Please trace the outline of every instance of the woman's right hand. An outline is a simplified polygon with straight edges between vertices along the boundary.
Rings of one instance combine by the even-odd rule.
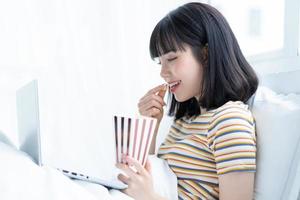
[[[153,117],[155,118],[160,122],[163,116],[163,107],[167,104],[164,102],[164,98],[167,88],[166,84],[162,84],[148,91],[139,101],[138,105],[139,113],[144,116]]]

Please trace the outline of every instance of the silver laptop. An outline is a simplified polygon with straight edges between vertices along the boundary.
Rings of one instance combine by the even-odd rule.
[[[69,177],[100,184],[110,188],[121,189],[127,188],[127,185],[118,180],[115,175],[119,170],[113,166],[108,166],[109,164],[114,162],[114,159],[110,160],[110,157],[103,160],[99,159],[97,155],[102,152],[102,157],[105,153],[105,148],[101,149],[101,144],[108,143],[104,141],[99,141],[99,144],[95,144],[93,149],[93,144],[85,144],[86,135],[82,134],[78,134],[68,138],[64,137],[64,133],[56,133],[60,131],[52,133],[43,130],[51,130],[51,126],[41,129],[40,117],[40,109],[38,81],[34,80],[18,90],[16,94],[17,111],[18,129],[19,135],[20,149],[30,155],[37,164],[41,166],[46,165],[57,169]]]

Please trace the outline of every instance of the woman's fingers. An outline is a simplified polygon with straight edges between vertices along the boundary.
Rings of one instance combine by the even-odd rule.
[[[137,174],[128,166],[130,165],[118,163],[116,165],[117,169],[118,168],[125,172],[125,173],[129,178],[130,179],[134,179],[132,180],[136,179]],[[121,176],[120,173],[119,175]]]
[[[139,113],[142,115],[151,117],[155,117],[158,119],[160,119],[162,117],[163,113],[163,106],[167,105],[166,104],[164,101],[164,97],[166,93],[167,87],[166,89],[166,84],[162,84],[148,91],[145,96],[143,96],[140,100],[138,104]]]
[[[163,106],[167,105],[166,104],[161,96],[155,95],[156,94],[151,94],[147,96],[146,96],[139,101],[138,106],[140,114],[145,115],[145,113],[149,112],[149,109],[154,108],[156,108],[160,110],[161,111],[163,110]]]
[[[164,104],[162,104],[155,99],[150,99],[150,100],[144,103],[139,106],[139,111],[141,112],[146,111],[153,107],[157,108],[162,111]]]
[[[127,164],[118,163],[117,162],[116,167],[124,171],[129,177],[129,178],[136,179],[138,175],[138,174],[143,175],[145,175],[147,171],[146,170],[136,159],[132,158],[129,156],[123,155],[125,160]],[[131,168],[133,165],[134,169]],[[133,170],[136,169],[136,172]]]
[[[157,101],[163,106],[166,104],[161,96],[155,95],[156,94],[152,94],[145,96],[141,99],[140,100],[138,106],[141,106],[152,100],[156,100]]]
[[[154,107],[151,108],[143,113],[146,113],[142,115],[147,116],[154,117],[160,114],[161,113],[163,112],[159,109]]]
[[[164,84],[162,84],[158,86],[150,90],[149,90],[147,94],[155,94],[161,90],[165,89],[166,87],[166,85]]]
[[[148,158],[145,164],[145,168],[151,175],[152,173],[152,169],[151,164],[149,160],[149,158]]]
[[[134,166],[138,173],[138,174],[145,175],[146,175],[146,171],[144,167],[136,160],[128,156],[125,157],[127,158],[125,158],[128,163],[129,166]]]
[[[164,88],[160,90],[159,91],[157,95],[161,97],[163,99],[166,93],[167,89],[167,85],[164,85]]]
[[[124,183],[128,185],[129,185],[130,179],[130,177],[128,177],[122,174],[118,174],[118,179]]]

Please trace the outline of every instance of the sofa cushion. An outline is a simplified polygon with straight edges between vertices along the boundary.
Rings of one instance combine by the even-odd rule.
[[[259,87],[255,99],[252,111],[256,121],[257,135],[257,168],[255,188],[255,200],[278,199],[292,199],[291,192],[297,196],[299,188],[295,182],[300,181],[295,179],[299,165],[299,155],[297,155],[300,147],[299,143],[300,139],[300,96],[295,94],[280,95],[265,87]]]
[[[300,83],[299,85],[300,70],[294,70],[296,71],[291,71],[276,73],[265,75],[260,79],[261,85],[265,86],[270,88],[277,93],[283,94],[296,93],[300,94]]]

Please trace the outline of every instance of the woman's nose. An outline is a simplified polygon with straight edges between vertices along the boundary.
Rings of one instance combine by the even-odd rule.
[[[160,76],[165,79],[166,78],[169,76],[169,72],[166,66],[164,65],[162,65],[161,69]]]

